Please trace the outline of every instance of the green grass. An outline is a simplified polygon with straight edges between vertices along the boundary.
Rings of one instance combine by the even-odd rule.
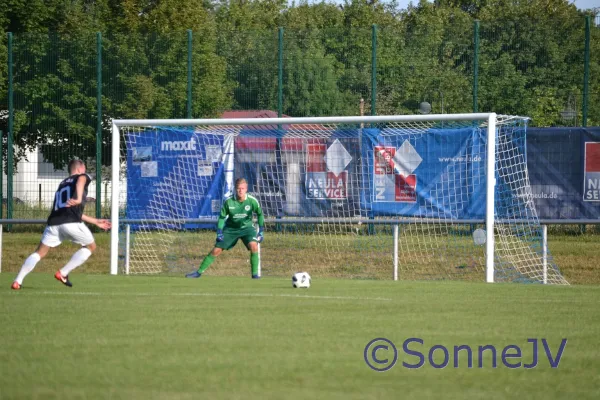
[[[262,247],[262,268],[265,275],[287,277],[297,270],[307,270],[317,277],[331,277],[347,279],[376,279],[389,280],[392,276],[392,240],[390,235],[364,236],[341,235],[335,238],[327,237],[278,234],[268,231]],[[478,265],[473,269],[456,269],[458,265],[465,264],[464,260],[455,260],[453,265],[448,255],[442,260],[432,258],[436,253],[431,245],[420,249],[411,237],[403,236],[400,242],[399,274],[401,279],[426,279],[429,271],[432,277],[443,276],[442,272],[455,279],[484,281],[484,247],[466,246],[467,239],[458,237],[446,242],[466,251]],[[549,249],[554,261],[570,284],[600,284],[600,235],[594,233],[574,235],[560,234],[549,235]],[[24,260],[37,246],[43,226],[37,232],[4,232],[2,240],[2,272],[16,274]],[[178,234],[176,241],[172,244],[173,252],[184,256],[185,262],[174,272],[179,275],[197,267],[214,243],[214,232]],[[232,250],[221,255],[206,273],[213,276],[247,276],[249,269],[248,254],[241,243]],[[94,234],[98,246],[95,253],[81,269],[86,273],[109,273],[109,233],[98,232]],[[66,263],[77,248],[73,244],[67,243],[50,251],[47,257],[38,264],[35,271],[52,272]],[[412,257],[402,257],[403,251],[408,248],[406,253]],[[157,244],[147,245],[152,248]],[[441,238],[438,244],[443,244]]]
[[[0,274],[0,399],[34,398],[53,399],[300,399],[431,398],[458,399],[597,399],[600,395],[600,362],[598,305],[600,286],[555,286],[445,282],[404,282],[315,278],[309,290],[292,289],[290,279],[204,276],[197,280],[169,277],[128,277],[72,273],[73,288],[63,287],[48,273],[33,272],[20,292],[9,290],[12,274]],[[468,369],[465,358],[459,358],[459,367],[454,369],[452,352],[448,368],[434,369],[427,361],[421,369],[406,369],[401,362],[415,363],[416,358],[402,353],[402,342],[411,337],[423,338],[424,345],[410,347],[426,354],[435,343],[451,348],[465,343],[477,351],[477,346],[492,344],[498,349],[497,368],[492,368],[490,354],[483,358],[483,368],[477,368],[478,356],[474,355],[474,368]],[[558,368],[551,368],[540,346],[538,367],[531,369],[509,369],[503,365],[500,350],[511,343],[523,348],[523,363],[531,363],[532,349],[527,338],[547,339],[554,354],[563,338],[569,339]],[[366,344],[377,337],[387,337],[400,349],[398,363],[386,373],[369,370],[362,355]],[[435,361],[441,361],[441,351],[437,351]]]

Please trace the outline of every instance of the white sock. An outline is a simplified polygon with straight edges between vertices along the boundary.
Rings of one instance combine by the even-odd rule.
[[[68,276],[70,272],[81,265],[91,256],[92,252],[87,248],[83,247],[75,253],[73,255],[68,263],[64,267],[59,270],[63,277]]]
[[[15,280],[19,285],[21,285],[25,277],[34,269],[36,265],[41,259],[40,255],[36,252],[34,252],[26,259],[19,272]]]

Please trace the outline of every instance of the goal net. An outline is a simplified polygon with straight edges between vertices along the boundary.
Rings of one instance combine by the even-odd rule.
[[[453,279],[483,281],[507,281],[567,284],[546,248],[529,183],[525,153],[527,118],[489,114],[449,114],[443,115],[253,119],[155,120],[113,120],[113,139],[111,273],[143,274],[188,272],[196,269],[215,244],[216,221],[223,201],[234,194],[234,180],[243,177],[248,181],[248,193],[257,198],[266,216],[265,240],[260,247],[261,275],[289,277],[293,272],[308,271],[311,275],[366,279]],[[241,242],[233,250],[223,253],[206,272],[213,275],[250,275],[249,254]]]

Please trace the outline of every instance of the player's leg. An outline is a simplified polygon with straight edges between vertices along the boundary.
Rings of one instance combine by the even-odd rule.
[[[198,270],[198,273],[202,274],[214,261],[216,257],[217,257],[222,253],[223,249],[219,247],[214,247],[210,253],[205,257],[200,266]]]
[[[60,225],[60,229],[61,233],[64,237],[68,238],[73,242],[82,246],[79,250],[75,252],[67,264],[55,273],[55,278],[67,286],[71,287],[72,285],[68,278],[70,273],[76,268],[82,265],[92,254],[96,250],[96,245],[92,234],[88,227],[83,223],[72,223],[68,224]]]
[[[259,279],[260,277],[258,274],[259,258],[258,249],[258,242],[256,230],[253,228],[249,228],[243,233],[242,240],[250,252],[251,275],[253,279]]]
[[[223,250],[228,250],[234,247],[240,237],[236,233],[229,230],[225,229],[223,235],[223,240],[219,242],[216,242],[214,247],[208,255],[204,259],[199,267],[197,271],[192,272],[186,275],[187,278],[199,278],[209,267],[214,261],[216,257],[217,257],[221,254]]]
[[[258,243],[256,242],[251,242],[248,246],[250,253],[251,272],[253,280],[254,279],[259,279],[260,277],[258,274],[259,259],[258,248]]]
[[[56,273],[56,278],[68,286],[72,286],[68,278],[70,273],[75,269],[85,263],[96,249],[95,241],[91,243],[82,247],[72,255],[71,259],[59,270]]]
[[[187,278],[197,278],[201,277],[202,273],[214,262],[215,258],[219,256],[222,252],[224,250],[215,246],[211,251],[211,252],[207,254],[201,264],[197,270],[187,274],[186,275]]]
[[[38,262],[47,255],[50,248],[51,247],[40,242],[38,246],[34,252],[30,255],[28,257],[23,264],[13,283],[12,284],[11,288],[16,290],[20,289],[24,279],[35,267]]]

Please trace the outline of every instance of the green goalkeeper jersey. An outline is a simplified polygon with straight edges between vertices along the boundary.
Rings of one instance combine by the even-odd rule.
[[[253,213],[256,213],[258,218],[258,225],[263,228],[264,224],[264,217],[263,212],[256,198],[247,194],[245,201],[238,201],[235,196],[226,200],[221,209],[217,227],[222,230],[225,227],[235,229],[242,229],[253,226],[252,222]]]

